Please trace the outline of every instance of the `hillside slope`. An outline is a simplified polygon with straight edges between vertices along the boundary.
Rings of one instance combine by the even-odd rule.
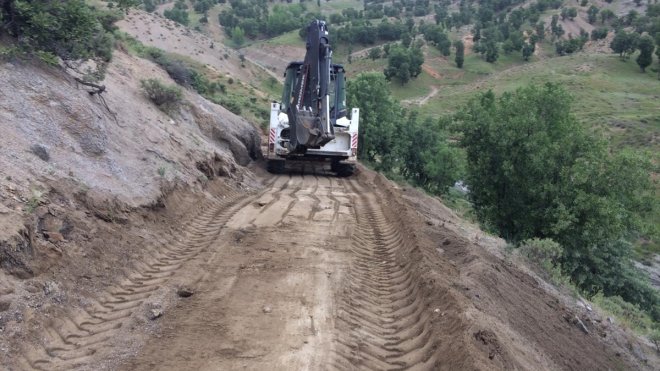
[[[4,134],[0,140],[0,268],[0,326],[3,330],[1,358],[21,353],[16,346],[47,322],[51,312],[66,307],[105,284],[105,278],[145,253],[136,241],[149,241],[168,228],[176,228],[176,221],[169,227],[161,219],[184,217],[194,211],[198,202],[224,198],[222,194],[211,196],[205,191],[219,175],[227,179],[221,182],[226,192],[233,187],[250,187],[257,184],[243,167],[261,156],[259,131],[249,122],[191,92],[185,91],[180,109],[169,115],[161,111],[146,98],[140,87],[140,79],[155,78],[173,85],[167,74],[152,63],[117,51],[103,82],[107,89],[102,100],[59,70],[27,62],[4,62],[0,67],[0,126]],[[169,204],[163,217],[157,214]],[[34,317],[32,308],[37,308],[40,315]],[[177,205],[176,198],[185,202]]]

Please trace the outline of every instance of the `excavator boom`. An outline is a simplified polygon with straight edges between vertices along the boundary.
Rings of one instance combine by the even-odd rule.
[[[332,55],[327,27],[325,21],[315,20],[307,27],[306,55],[300,70],[300,75],[292,93],[292,102],[288,106],[287,114],[291,128],[291,137],[289,143],[289,150],[293,153],[305,153],[308,148],[319,148],[334,139],[334,132],[330,117],[330,102],[329,91],[330,73],[332,66]]]

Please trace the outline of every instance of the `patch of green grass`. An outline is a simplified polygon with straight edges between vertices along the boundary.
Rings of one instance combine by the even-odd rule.
[[[298,46],[296,47],[304,46],[304,41],[299,34],[299,30],[294,30],[261,42],[264,44],[273,45],[279,45]]]
[[[414,98],[423,97],[430,93],[432,84],[433,86],[437,80],[423,70],[420,75],[412,79],[407,83],[403,85],[398,81],[392,80],[389,85],[393,97],[397,100],[411,99]]]
[[[335,13],[341,13],[342,10],[350,8],[353,8],[359,11],[363,9],[363,2],[359,0],[332,0],[328,1],[324,0],[321,0],[321,10],[323,15]]]
[[[550,81],[564,85],[575,97],[574,112],[585,124],[606,129],[612,139],[613,146],[623,145],[637,147],[644,147],[655,150],[660,149],[654,138],[660,129],[660,105],[656,104],[660,96],[658,92],[658,81],[653,77],[653,72],[641,73],[633,60],[621,63],[616,55],[580,53],[572,56],[554,58],[528,63],[519,63],[513,59],[502,61],[501,65],[486,66],[473,55],[467,56],[463,74],[453,75],[445,74],[443,81],[438,84],[441,88],[437,96],[420,109],[421,113],[433,116],[451,112],[476,94],[491,89],[498,93],[514,90],[519,87],[530,84],[542,84]]]
[[[653,321],[651,317],[637,306],[625,301],[620,297],[616,296],[612,297],[606,297],[600,293],[592,297],[592,301],[600,308],[608,314],[616,319],[627,327],[639,334],[651,338],[657,338],[660,331],[660,324]]]

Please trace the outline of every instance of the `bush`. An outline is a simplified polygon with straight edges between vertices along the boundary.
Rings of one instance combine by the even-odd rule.
[[[594,40],[598,40],[606,38],[608,33],[608,28],[606,27],[600,27],[592,30],[591,35],[591,39]]]
[[[231,112],[239,116],[242,112],[241,104],[233,100],[229,99],[224,99],[221,101],[221,105]]]
[[[107,36],[106,32],[112,30],[114,22],[120,17],[117,13],[109,12],[101,12],[86,5],[83,0],[58,1],[40,0],[29,1],[21,0],[8,0],[3,2],[4,6],[0,7],[0,35],[6,32],[12,37],[23,47],[30,51],[41,51],[53,53],[64,60],[93,59],[98,57],[103,61],[109,61],[114,44],[112,37]]]
[[[639,306],[628,302],[619,296],[604,296],[601,291],[592,297],[592,301],[600,308],[609,314],[617,318],[628,327],[638,332],[639,333],[653,335],[659,331],[658,324],[653,322],[652,318],[648,314],[641,310]]]
[[[570,283],[568,278],[562,274],[561,266],[561,262],[564,252],[562,246],[551,239],[544,239],[534,238],[523,241],[519,244],[518,251],[530,264],[532,268],[544,278],[556,285],[562,285],[568,287],[572,290],[576,290]]]
[[[166,85],[156,79],[149,79],[145,80],[141,80],[141,85],[147,97],[162,110],[168,112],[178,108],[178,107],[182,101],[182,92],[179,87],[172,85]]]
[[[188,13],[186,10],[182,9],[178,9],[174,8],[176,9],[164,10],[163,15],[167,18],[180,24],[186,26],[189,24],[189,20]]]
[[[551,239],[545,239],[533,238],[521,242],[519,249],[520,253],[531,261],[543,265],[549,265],[554,266],[558,264],[563,255],[563,248],[556,242]]]

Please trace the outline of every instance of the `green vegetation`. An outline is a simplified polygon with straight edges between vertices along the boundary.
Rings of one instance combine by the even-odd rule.
[[[497,98],[492,92],[485,93],[472,100],[456,117],[456,124],[462,134],[461,143],[467,154],[467,182],[478,219],[486,226],[511,241],[520,241],[531,238],[551,238],[562,246],[561,268],[582,291],[592,295],[601,292],[608,296],[620,296],[627,301],[638,305],[655,320],[660,320],[660,296],[633,267],[630,259],[632,252],[630,241],[643,231],[642,216],[653,212],[653,186],[649,178],[651,163],[640,154],[629,151],[611,154],[603,142],[591,137],[570,112],[571,97],[557,85],[547,84],[543,88],[533,87],[522,88]]]
[[[275,97],[281,94],[281,85],[276,79],[266,79],[260,88],[270,95],[258,97],[254,88],[236,81],[231,77],[219,74],[205,65],[188,58],[175,54],[166,52],[160,49],[146,46],[135,39],[125,34],[117,33],[116,37],[129,51],[143,58],[149,59],[163,68],[176,83],[186,88],[190,88],[211,101],[224,107],[233,113],[241,115],[253,122],[266,126],[269,118],[268,103],[270,101],[269,97]]]
[[[405,84],[412,78],[416,78],[422,71],[422,65],[424,62],[424,55],[419,47],[406,48],[397,44],[389,49],[388,64],[384,71],[384,75],[388,81],[394,78],[398,80],[401,84]]]
[[[390,95],[386,81],[382,74],[374,73],[365,73],[348,82],[348,92],[347,97],[349,106],[357,106],[361,108],[360,138],[359,157],[370,164],[376,169],[396,178],[404,179],[433,193],[439,194],[446,193],[462,175],[463,161],[461,151],[448,141],[447,123],[443,120],[439,121],[430,119],[421,120],[416,112],[406,112]]]
[[[294,30],[298,30],[307,24],[310,19],[317,18],[317,16],[306,12],[307,6],[303,3],[287,5],[283,4],[279,4],[269,8],[267,0],[229,0],[230,8],[225,9],[219,14],[218,21],[224,27],[227,32],[231,32],[238,27],[244,32],[245,36],[251,39],[255,39],[261,34],[271,37],[277,36]]]
[[[141,80],[141,85],[147,97],[163,111],[169,113],[177,109],[182,101],[182,91],[178,86],[172,85],[166,85],[156,79],[147,79],[145,80]]]
[[[115,28],[114,23],[121,18],[121,13],[114,11],[102,11],[89,6],[82,0],[61,1],[39,0],[32,1],[18,0],[5,0],[0,3],[0,38],[6,35],[10,37],[14,44],[12,56],[36,56],[50,64],[56,64],[56,58],[60,58],[71,67],[69,62],[90,59],[95,61],[99,71],[89,76],[97,79],[102,76],[105,65],[111,60],[115,41],[112,34]],[[132,5],[133,1],[124,1],[119,3],[122,9]]]
[[[190,23],[189,18],[188,9],[188,5],[182,0],[177,0],[175,3],[173,8],[164,11],[163,14],[165,17],[183,25],[187,25]]]
[[[462,68],[464,63],[464,45],[462,41],[458,40],[454,44],[456,50],[455,55],[455,62],[458,68]]]

